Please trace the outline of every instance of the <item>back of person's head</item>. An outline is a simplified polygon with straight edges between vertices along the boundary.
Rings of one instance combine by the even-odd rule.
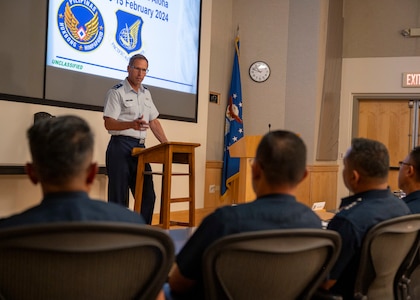
[[[53,118],[49,118],[38,120],[27,132],[27,136],[29,140],[29,145],[34,167],[39,177],[40,181],[56,184],[61,184],[66,182],[67,180],[76,176],[87,169],[91,162],[93,153],[94,138],[90,128],[86,121],[76,116],[67,115]]]
[[[293,132],[282,130],[268,132],[262,139],[257,149],[255,160],[260,164],[268,184],[272,185],[281,184],[296,185],[301,181],[306,171],[306,158],[307,152],[306,147],[302,139]]]
[[[350,167],[358,172],[363,178],[382,179],[387,179],[389,170],[389,154],[385,145],[381,142],[365,138],[354,138],[352,140],[351,147],[347,153],[345,158]]]
[[[417,147],[413,148],[409,155],[410,159],[409,163],[412,164],[413,167],[415,171],[415,180],[418,182],[420,182],[420,146],[415,146]]]

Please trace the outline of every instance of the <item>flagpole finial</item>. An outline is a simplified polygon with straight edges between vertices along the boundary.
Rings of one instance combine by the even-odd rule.
[[[236,34],[238,37],[239,33],[239,25],[238,23],[237,28]]]

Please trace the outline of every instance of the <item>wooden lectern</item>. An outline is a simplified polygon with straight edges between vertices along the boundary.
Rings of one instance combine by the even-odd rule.
[[[133,148],[132,153],[133,156],[138,156],[138,161],[134,210],[140,213],[142,199],[144,174],[163,175],[162,181],[161,204],[159,220],[159,226],[168,229],[170,225],[174,225],[187,226],[191,227],[195,226],[195,164],[194,149],[201,145],[197,143],[171,142],[166,142],[150,148]],[[182,198],[171,198],[171,176],[182,176],[189,175],[189,196]],[[179,202],[189,202],[189,222],[170,221],[170,211],[171,203],[176,203]],[[188,173],[172,173],[172,165],[173,163],[190,165]],[[145,172],[145,163],[153,163],[162,164],[162,172]]]
[[[236,157],[240,158],[239,181],[238,194],[237,203],[241,203],[248,202],[255,200],[256,196],[253,190],[252,185],[252,179],[250,160],[255,157],[256,151],[258,145],[261,140],[262,136],[245,136],[229,147],[230,157]]]

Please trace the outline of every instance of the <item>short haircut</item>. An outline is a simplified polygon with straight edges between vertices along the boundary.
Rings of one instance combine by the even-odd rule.
[[[129,61],[129,66],[133,66],[133,65],[135,61],[135,60],[139,59],[144,60],[147,62],[148,65],[148,60],[144,55],[140,54],[136,54],[132,56]]]
[[[255,160],[260,164],[267,181],[271,185],[282,184],[297,185],[303,177],[306,170],[306,158],[307,152],[306,147],[302,139],[297,135],[295,133],[283,130],[278,130],[267,133],[262,139],[257,149]]]
[[[348,163],[353,169],[358,171],[360,175],[371,178],[378,178],[383,179],[388,177],[389,167],[389,154],[387,149],[385,145],[381,142],[365,138],[354,138],[352,140],[351,147],[345,158]]]
[[[40,181],[56,184],[60,184],[64,183],[86,169],[91,161],[93,153],[94,138],[90,128],[86,121],[76,116],[67,115],[53,118],[42,119],[36,122],[27,132],[30,150],[33,162],[38,174]]]
[[[409,163],[412,164],[413,167],[415,171],[416,181],[420,181],[420,146],[415,146],[410,153],[409,157],[410,159]]]

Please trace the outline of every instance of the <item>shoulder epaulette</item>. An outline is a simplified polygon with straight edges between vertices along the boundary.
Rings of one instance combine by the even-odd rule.
[[[121,83],[117,84],[116,85],[111,88],[113,89],[117,89],[123,86],[123,84]]]

